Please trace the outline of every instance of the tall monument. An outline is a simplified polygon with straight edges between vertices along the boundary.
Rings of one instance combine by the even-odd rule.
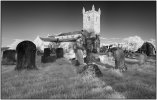
[[[92,10],[88,11],[85,11],[85,9],[83,6],[83,12],[82,10],[83,16],[83,30],[87,30],[89,32],[93,32],[98,35],[100,35],[100,19],[101,11],[99,7],[98,11],[96,11],[94,5],[92,6]]]

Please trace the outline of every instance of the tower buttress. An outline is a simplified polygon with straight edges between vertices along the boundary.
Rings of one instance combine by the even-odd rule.
[[[85,12],[85,8],[83,7],[82,13],[84,14]]]
[[[101,11],[99,7],[98,11],[101,16]]]

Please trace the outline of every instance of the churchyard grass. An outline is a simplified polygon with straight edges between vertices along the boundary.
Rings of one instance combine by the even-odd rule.
[[[106,92],[96,91],[98,92],[91,91],[91,90],[96,87],[92,84],[90,83],[85,83],[81,81],[79,76],[76,72],[76,68],[69,62],[63,58],[56,60],[56,62],[50,63],[46,63],[42,64],[40,56],[39,55],[36,59],[36,64],[38,68],[38,70],[28,70],[16,71],[14,70],[15,66],[16,65],[2,65],[1,70],[2,70],[1,75],[1,95],[2,99],[8,98],[6,99],[13,98],[15,99],[20,98],[26,98],[24,99],[33,98],[37,99],[62,98],[85,98],[83,99],[90,98],[113,98],[110,96],[114,96],[112,91],[104,91]],[[112,68],[110,70],[109,68],[105,69],[100,68],[104,76],[100,77],[100,81],[101,80],[112,87],[112,89],[121,94],[126,98],[134,98],[138,99],[141,98],[145,99],[156,98],[156,70],[155,66],[156,66],[155,62],[146,62],[146,64],[144,65],[138,65],[136,62],[135,64],[131,63],[126,63],[128,67],[128,71],[127,71],[122,74],[113,71]],[[118,97],[117,95],[116,97],[112,97],[114,98]]]

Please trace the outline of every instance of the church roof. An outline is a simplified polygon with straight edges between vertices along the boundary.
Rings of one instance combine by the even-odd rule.
[[[63,36],[70,35],[81,34],[81,31],[74,31],[72,32],[61,33],[57,36]]]

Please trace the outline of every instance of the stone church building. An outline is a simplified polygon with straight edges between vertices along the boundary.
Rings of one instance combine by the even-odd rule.
[[[93,34],[91,35],[95,37],[95,38],[91,44],[92,45],[94,46],[91,48],[95,48],[94,52],[95,50],[95,52],[99,52],[100,48],[100,19],[101,11],[99,7],[98,11],[96,11],[94,5],[93,5],[91,10],[87,11],[86,12],[84,6],[82,10],[83,20],[83,26],[82,30],[86,31],[87,32]],[[46,38],[42,38],[40,37],[41,40],[51,42],[56,42],[58,40],[62,41],[62,42],[66,40],[66,42],[69,42],[67,41],[71,39],[75,39],[83,34],[80,34],[83,32],[81,31],[74,31],[72,32],[66,32],[60,33],[54,36],[52,35],[50,35]],[[90,39],[89,41],[91,41]]]

